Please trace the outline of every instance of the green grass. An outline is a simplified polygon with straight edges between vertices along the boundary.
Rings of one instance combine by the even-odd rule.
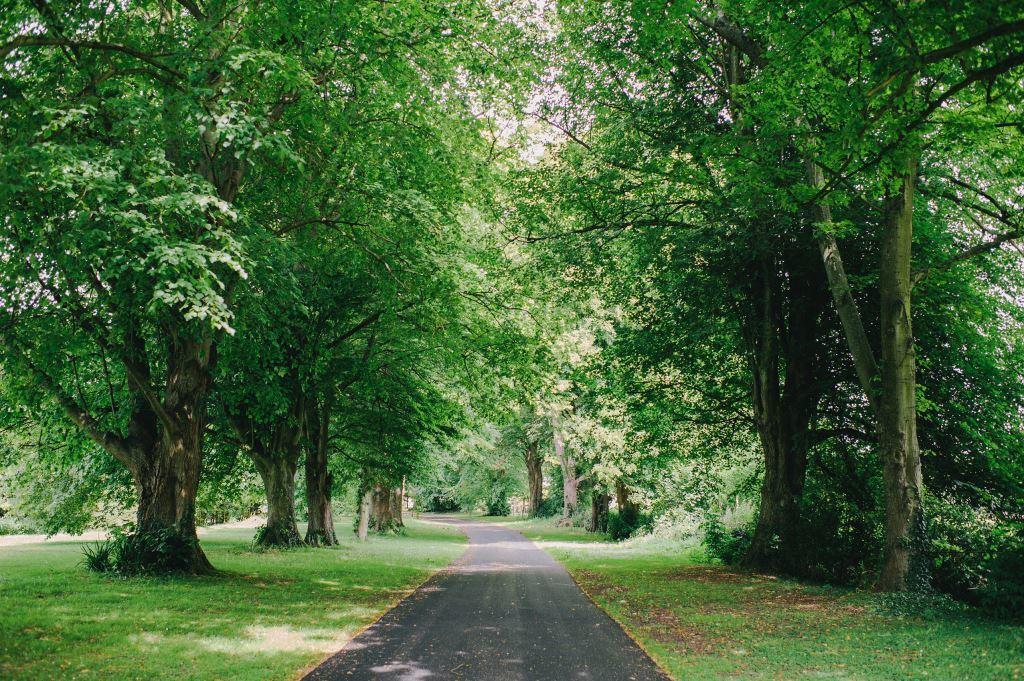
[[[219,679],[290,679],[334,651],[432,573],[462,553],[464,538],[456,529],[412,520],[404,537],[371,537],[364,545],[356,542],[349,531],[350,519],[339,519],[342,547],[260,552],[251,551],[252,529],[211,531],[202,538],[203,548],[220,573],[212,577],[117,579],[87,573],[81,566],[81,542],[0,547],[0,679]]]
[[[476,515],[467,517],[500,525],[519,532],[529,539],[539,543],[544,542],[550,544],[567,543],[603,543],[608,541],[604,535],[599,535],[587,532],[583,529],[574,527],[561,527],[556,525],[556,520],[547,518],[538,519],[513,516],[509,517],[489,517]]]
[[[563,562],[587,594],[625,627],[673,678],[692,680],[736,677],[755,679],[1024,679],[1024,627],[987,618],[972,612],[903,616],[889,614],[879,596],[862,591],[813,586],[708,564],[698,547],[648,537],[620,545],[580,540],[580,531],[556,527],[549,521],[531,521],[525,533]]]

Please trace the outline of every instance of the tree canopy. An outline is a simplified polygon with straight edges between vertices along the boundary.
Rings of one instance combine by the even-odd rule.
[[[1018,2],[730,2],[462,0],[327,3],[140,0],[112,5],[91,0],[14,1],[0,19],[0,505],[49,530],[125,524],[121,550],[147,569],[212,570],[197,539],[196,524],[266,510],[256,542],[268,546],[336,544],[335,511],[360,509],[359,531],[399,529],[408,498],[422,508],[547,514],[619,537],[677,526],[702,537],[712,555],[753,568],[895,591],[938,588],[967,599],[995,598],[1024,559],[1024,274],[1020,246],[1024,197],[1024,5]]]

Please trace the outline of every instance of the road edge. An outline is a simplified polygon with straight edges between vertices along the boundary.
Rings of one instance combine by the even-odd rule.
[[[301,681],[336,656],[344,652],[345,648],[355,639],[363,634],[396,608],[414,595],[434,580],[449,572],[456,563],[465,556],[471,546],[467,541],[462,552],[448,563],[439,567],[428,574],[419,583],[402,592],[402,596],[389,605],[374,619],[358,629],[353,633],[341,648],[328,654],[317,661],[297,671],[295,675],[291,677],[295,681]],[[428,519],[417,518],[416,521],[436,524],[441,524]],[[469,538],[457,523],[455,526],[463,536]]]

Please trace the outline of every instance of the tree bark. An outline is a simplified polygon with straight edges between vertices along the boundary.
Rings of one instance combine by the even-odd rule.
[[[850,289],[835,239],[825,234],[818,239],[835,301],[861,385],[876,415],[885,494],[886,514],[883,562],[877,587],[884,591],[897,591],[927,586],[928,570],[923,559],[924,537],[924,518],[921,505],[922,481],[920,454],[916,430],[916,373],[911,318],[911,251],[913,232],[913,202],[916,189],[917,155],[913,153],[906,158],[898,193],[886,203],[879,278],[882,368],[875,361],[856,304],[849,293]],[[808,174],[813,186],[820,187],[823,183],[820,169],[810,161]],[[819,217],[826,226],[832,222],[828,206],[818,205]]]
[[[529,491],[528,512],[529,516],[536,516],[543,503],[543,457],[539,451],[539,442],[529,440],[524,451],[524,456],[527,470]]]
[[[389,486],[378,482],[371,489],[371,507],[369,523],[371,531],[379,533],[397,532],[403,525],[399,500],[400,490],[394,490]]]
[[[305,463],[306,496],[308,521],[305,542],[311,546],[326,546],[337,545],[338,541],[334,526],[331,501],[333,481],[328,465],[329,427],[329,405],[325,403],[319,411],[311,410],[307,417],[307,424],[316,424],[317,430],[315,438],[309,438]]]
[[[565,446],[564,437],[561,431],[558,415],[553,413],[550,418],[553,435],[553,448],[562,471],[563,485],[563,522],[568,522],[578,505],[578,483],[575,470],[575,463],[574,459]]]
[[[876,412],[879,406],[876,383],[879,371],[867,334],[848,279],[838,245],[830,230],[833,223],[830,206],[818,201],[814,207],[818,220],[823,228],[818,230],[817,242],[836,310],[844,332],[858,378],[869,402]],[[812,159],[806,163],[808,179],[813,188],[819,189],[825,185],[821,169]]]
[[[638,505],[631,499],[628,488],[621,480],[615,483],[615,496],[617,508],[620,514],[627,513],[637,513],[639,509]]]
[[[262,546],[290,547],[302,543],[295,517],[295,476],[297,468],[297,457],[283,452],[276,452],[269,455],[258,455],[253,457],[257,469],[264,483],[268,506],[268,513],[266,527],[258,536],[258,543]]]
[[[172,343],[168,354],[167,383],[163,401],[158,404],[152,394],[142,397],[141,386],[136,385],[139,402],[138,417],[129,427],[129,439],[146,447],[129,460],[129,467],[134,479],[139,499],[136,531],[142,533],[171,530],[183,539],[186,554],[180,557],[184,571],[197,574],[212,572],[213,568],[200,547],[196,530],[196,496],[202,467],[203,439],[206,427],[206,402],[211,383],[209,368],[214,350],[211,343],[188,340]]]
[[[813,253],[796,249],[787,259],[789,289],[784,301],[776,300],[782,296],[780,277],[776,274],[773,262],[762,262],[760,275],[754,277],[754,314],[750,337],[753,384],[753,409],[765,466],[757,524],[743,564],[764,569],[800,570],[798,551],[799,502],[803,489],[811,440],[810,428],[820,396],[816,375],[821,349],[819,337],[819,318],[825,306],[824,283],[812,261]],[[784,383],[780,383],[780,359],[784,360]],[[786,313],[785,324],[779,315],[783,308]]]
[[[605,492],[595,489],[592,494],[591,499],[591,515],[587,529],[590,532],[606,532],[608,525],[608,517],[610,502],[610,495]]]
[[[301,390],[295,388],[291,396],[291,403],[288,413],[282,416],[273,424],[263,424],[255,420],[243,406],[226,414],[242,441],[247,443],[246,449],[263,481],[268,511],[266,526],[256,535],[256,542],[262,546],[292,547],[302,542],[297,527],[295,513],[295,477],[301,452],[301,446],[306,429],[306,399]]]
[[[886,503],[885,548],[878,586],[880,590],[895,591],[928,586],[927,570],[923,564],[924,524],[922,509],[922,472],[916,425],[916,369],[911,317],[911,252],[913,229],[913,207],[917,169],[916,155],[906,160],[899,190],[886,207],[879,280],[881,324],[881,394],[878,424]]]
[[[359,541],[366,541],[368,534],[370,513],[370,509],[372,502],[372,492],[368,490],[361,496],[360,500],[357,531],[357,536]]]

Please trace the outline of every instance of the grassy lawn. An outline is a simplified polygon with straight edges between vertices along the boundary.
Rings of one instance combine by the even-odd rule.
[[[202,538],[204,548],[220,575],[190,579],[137,578],[128,580],[91,575],[81,567],[81,542],[35,544],[0,548],[0,679],[218,679],[290,679],[334,651],[432,573],[462,553],[464,537],[454,528],[411,520],[405,537],[374,537],[360,545],[348,531],[350,518],[338,520],[341,547],[253,553],[251,547],[252,529],[213,530]]]
[[[604,536],[590,533],[581,528],[557,526],[553,519],[535,519],[520,517],[483,517],[466,515],[469,517],[500,525],[519,532],[529,539],[548,548],[555,548],[564,543],[579,544],[607,543],[608,541]]]
[[[577,529],[556,528],[550,521],[508,522],[562,561],[589,596],[624,626],[673,678],[691,680],[735,677],[761,679],[827,678],[842,679],[1024,679],[1024,627],[971,614],[896,616],[882,606],[879,596],[866,592],[813,586],[706,564],[699,549],[674,542],[643,539],[624,544],[597,543]]]

